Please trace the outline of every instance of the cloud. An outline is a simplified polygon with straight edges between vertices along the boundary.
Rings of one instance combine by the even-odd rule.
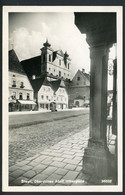
[[[85,35],[82,35],[78,30],[75,25],[73,25],[67,21],[67,23],[65,20],[65,23],[59,24],[53,22],[48,25],[46,24],[48,23],[42,22],[40,24],[40,30],[38,31],[34,30],[30,30],[30,32],[27,28],[21,27],[17,29],[16,29],[11,33],[9,41],[11,46],[12,42],[14,44],[14,48],[20,61],[26,59],[39,55],[40,55],[40,50],[43,46],[43,44],[46,40],[47,37],[49,41],[50,42],[53,49],[55,50],[62,49],[64,53],[66,50],[69,54],[72,61],[71,62],[71,70],[73,75],[75,74],[78,69],[80,69],[85,68],[88,72],[89,70],[89,62],[90,64],[89,57],[89,51],[88,46],[85,40]]]

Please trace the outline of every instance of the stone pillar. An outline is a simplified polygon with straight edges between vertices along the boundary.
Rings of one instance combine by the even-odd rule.
[[[109,151],[107,145],[106,130],[107,132],[107,79],[108,59],[109,49],[116,40],[116,17],[115,13],[75,13],[75,23],[76,25],[82,33],[86,33],[86,40],[90,47],[91,70],[90,75],[90,128],[89,135],[90,135],[87,148],[85,149],[83,159],[83,172],[91,175],[92,180],[99,184],[101,183],[101,179],[106,179],[110,178],[110,166],[111,160]]]
[[[83,172],[89,174],[97,179],[98,179],[102,178],[107,179],[109,172],[109,155],[110,157],[109,151],[107,145],[106,130],[107,132],[107,75],[108,61],[109,47],[111,46],[103,44],[105,45],[93,46],[95,47],[90,47],[91,68],[90,85],[90,137],[88,142],[88,146],[85,150],[84,156],[83,159]]]

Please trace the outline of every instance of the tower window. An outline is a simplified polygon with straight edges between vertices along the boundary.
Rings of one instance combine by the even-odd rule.
[[[61,65],[61,60],[59,58],[59,65]]]
[[[49,62],[51,62],[51,55],[49,53]]]
[[[45,53],[43,56],[43,62],[45,62]]]
[[[80,77],[78,75],[77,80],[78,81],[80,81]]]
[[[48,96],[46,96],[47,101],[48,100]]]

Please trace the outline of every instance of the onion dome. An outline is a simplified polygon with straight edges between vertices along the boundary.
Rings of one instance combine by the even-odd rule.
[[[46,47],[50,47],[52,45],[48,42],[48,38],[45,43],[43,45]]]

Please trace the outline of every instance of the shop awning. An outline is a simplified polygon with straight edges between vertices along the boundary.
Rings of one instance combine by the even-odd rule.
[[[25,100],[19,100],[17,101],[21,104],[30,105],[34,105],[37,104],[33,101]]]
[[[8,102],[11,103],[16,103],[16,100],[11,99],[13,100],[11,100],[10,98]]]

